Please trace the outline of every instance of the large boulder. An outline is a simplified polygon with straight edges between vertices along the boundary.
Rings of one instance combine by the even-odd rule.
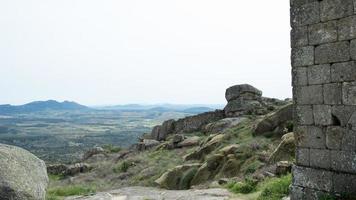
[[[94,156],[95,155],[102,154],[106,155],[107,152],[101,147],[95,147],[91,149],[90,149],[84,153],[82,160],[84,161]]]
[[[287,126],[289,126],[289,122],[291,123],[293,119],[293,104],[289,104],[285,106],[284,106],[275,112],[272,113],[268,115],[258,122],[255,126],[253,131],[254,135],[261,135],[265,133],[272,132],[273,132],[277,134],[282,134],[285,130],[286,129],[290,129],[292,128]]]
[[[197,170],[201,165],[202,164],[187,164],[183,165],[177,166],[175,168],[171,169],[166,172],[159,178],[154,182],[160,186],[160,187],[171,190],[174,190],[189,189],[190,185],[191,185],[191,181],[195,175],[195,174]]]
[[[266,104],[263,103],[262,98],[262,92],[256,88],[250,85],[246,84],[241,84],[243,85],[236,85],[231,87],[227,89],[225,95],[226,99],[228,102],[224,109],[225,115],[228,117],[237,117],[245,115],[259,114],[265,114],[267,111]]]
[[[147,150],[159,145],[160,143],[159,141],[155,140],[147,139],[143,139],[141,143],[140,141],[137,145],[137,150],[142,151]]]
[[[295,147],[296,149],[295,140],[295,139],[293,131],[282,136],[282,140],[278,146],[275,150],[271,155],[269,159],[270,164],[271,163],[275,163],[279,161],[292,161],[295,156]]]
[[[46,166],[44,162],[29,152],[21,148],[4,144],[0,144],[0,199],[19,200],[45,200],[46,189],[48,185],[49,180],[47,175]]]
[[[262,91],[261,91],[254,87],[248,84],[240,84],[242,85],[237,85],[229,87],[226,91],[225,94],[226,99],[228,102],[234,100],[239,99],[237,98],[244,97],[245,99],[249,99],[254,100],[260,98],[262,95]]]
[[[176,148],[188,147],[195,146],[199,145],[200,141],[201,140],[199,136],[191,136],[193,137],[189,137],[180,142],[176,145],[178,147]]]

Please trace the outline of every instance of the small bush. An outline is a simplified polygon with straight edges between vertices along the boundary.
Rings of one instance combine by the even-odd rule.
[[[125,161],[122,162],[112,170],[116,173],[120,173],[127,172],[130,166],[131,166],[129,162]]]
[[[122,149],[123,148],[116,146],[111,145],[113,144],[108,144],[103,146],[102,147],[102,148],[110,153],[117,153],[121,151]]]
[[[49,189],[47,193],[47,199],[55,200],[60,198],[57,197],[63,197],[77,195],[85,195],[95,193],[95,189],[89,186],[71,185],[67,186],[66,186]]]
[[[228,183],[227,187],[229,188],[231,192],[235,193],[239,193],[246,194],[256,191],[257,182],[254,181],[250,179],[246,179],[244,182],[230,183]]]
[[[261,194],[258,198],[258,200],[279,200],[289,194],[289,187],[291,183],[292,179],[292,177],[290,174],[280,178],[276,178],[272,179],[267,183],[266,184],[265,188],[263,189]]]

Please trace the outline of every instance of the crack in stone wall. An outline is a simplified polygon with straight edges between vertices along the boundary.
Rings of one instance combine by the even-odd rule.
[[[296,114],[295,119],[295,134],[297,141],[296,165],[293,170],[292,200],[311,199],[317,200],[330,195],[342,198],[351,197],[356,197],[356,0],[291,0],[291,41],[292,53],[291,57],[293,93]]]

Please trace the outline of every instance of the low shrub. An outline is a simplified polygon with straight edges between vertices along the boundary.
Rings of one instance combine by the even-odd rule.
[[[284,177],[270,179],[269,181],[265,183],[265,186],[262,192],[258,198],[258,200],[279,200],[284,197],[288,195],[290,190],[290,186],[292,179],[292,177],[290,173],[289,175],[283,176]]]
[[[120,173],[127,172],[130,167],[131,166],[129,162],[125,161],[122,162],[112,170],[116,173]]]
[[[231,192],[235,193],[239,193],[246,194],[251,193],[255,191],[256,191],[257,182],[253,180],[249,179],[246,179],[244,182],[230,183],[227,184],[227,186]]]

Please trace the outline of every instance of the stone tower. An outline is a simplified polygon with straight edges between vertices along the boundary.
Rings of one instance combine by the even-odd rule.
[[[297,150],[296,165],[293,170],[292,200],[313,199],[317,200],[331,195],[340,196],[344,200],[347,196],[356,198],[356,0],[291,0],[291,38],[292,54],[291,58],[293,79],[293,93],[295,105],[295,135],[297,139]]]

